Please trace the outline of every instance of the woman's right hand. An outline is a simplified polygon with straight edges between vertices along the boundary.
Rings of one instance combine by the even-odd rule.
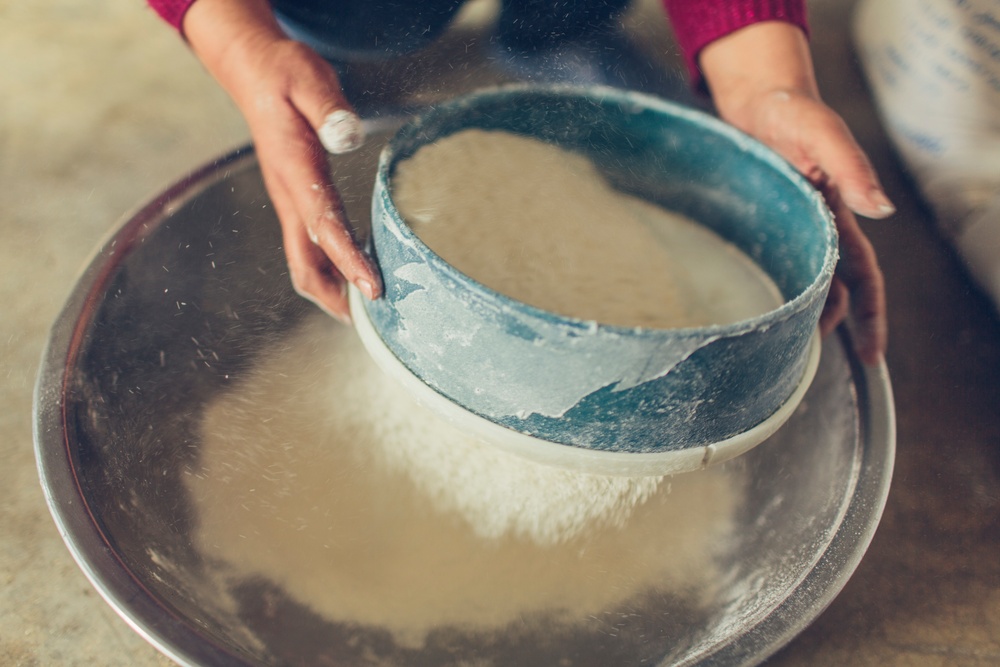
[[[266,0],[197,0],[184,16],[183,33],[197,56],[235,102],[249,125],[265,184],[280,221],[291,280],[297,292],[340,320],[350,321],[345,281],[353,283],[369,300],[379,297],[382,287],[378,271],[355,241],[339,195],[330,178],[327,154],[355,150],[364,140],[362,125],[344,96],[334,68],[305,45],[288,39],[278,25]]]

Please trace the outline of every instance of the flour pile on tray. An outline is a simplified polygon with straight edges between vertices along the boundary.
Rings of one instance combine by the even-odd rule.
[[[204,413],[199,462],[187,471],[187,483],[197,515],[196,544],[210,562],[224,563],[223,576],[234,584],[262,577],[282,587],[288,595],[332,621],[388,629],[397,643],[420,646],[430,631],[443,627],[498,631],[524,617],[539,613],[560,623],[576,623],[656,591],[678,596],[706,588],[719,578],[712,555],[725,547],[740,493],[740,476],[724,468],[659,480],[605,479],[542,467],[493,450],[485,452],[419,405],[373,364],[352,331],[318,316],[284,340],[208,407]]]

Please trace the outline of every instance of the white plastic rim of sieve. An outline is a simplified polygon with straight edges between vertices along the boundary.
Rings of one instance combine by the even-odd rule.
[[[455,403],[426,384],[406,367],[386,345],[374,327],[363,304],[364,297],[352,285],[349,289],[351,315],[355,329],[365,348],[378,367],[393,380],[401,384],[417,402],[474,439],[525,459],[538,463],[589,474],[636,477],[669,475],[700,470],[743,454],[763,442],[778,430],[792,415],[804,397],[815,376],[819,363],[822,344],[818,330],[812,337],[804,374],[794,392],[770,417],[748,430],[716,443],[668,451],[646,453],[595,450],[548,441],[519,432],[486,419]]]

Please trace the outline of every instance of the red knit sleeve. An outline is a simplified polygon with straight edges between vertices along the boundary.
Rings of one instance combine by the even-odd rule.
[[[697,60],[700,50],[713,41],[746,26],[763,21],[778,20],[791,23],[799,27],[808,34],[805,0],[663,0],[679,45],[684,56],[693,84],[701,82],[701,74]]]
[[[181,31],[181,27],[184,16],[189,8],[195,0],[147,0],[150,7],[155,11],[169,24],[179,31]]]

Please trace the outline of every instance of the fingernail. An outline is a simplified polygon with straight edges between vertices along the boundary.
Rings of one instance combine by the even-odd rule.
[[[357,115],[349,111],[341,109],[333,112],[326,117],[318,133],[321,142],[328,152],[335,154],[350,152],[357,149],[364,143],[365,135],[364,129],[360,119]]]
[[[356,285],[361,292],[370,300],[375,300],[375,290],[373,285],[369,280],[359,279],[356,283]]]
[[[878,188],[873,188],[869,194],[869,200],[882,216],[882,217],[886,217],[896,213],[896,208],[883,192]]]

